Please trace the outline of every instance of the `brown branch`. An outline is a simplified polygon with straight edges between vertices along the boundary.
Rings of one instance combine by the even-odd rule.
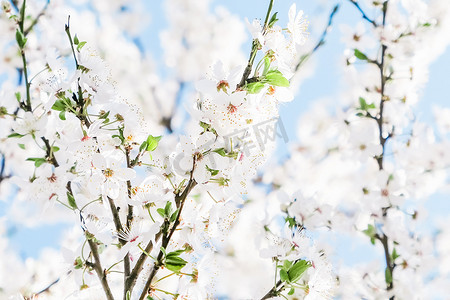
[[[121,223],[119,213],[113,199],[111,197],[107,196],[107,197],[110,207],[112,213],[113,219],[115,226],[116,230],[118,233],[123,232],[123,228]],[[120,238],[119,237],[119,242],[120,240],[122,244],[126,243],[126,241]]]
[[[143,266],[147,258],[147,254],[150,253],[154,246],[152,241],[149,241],[149,242],[144,250],[146,250],[140,256],[137,261],[133,269],[128,277],[126,278],[125,283],[124,292],[125,290],[125,296],[128,291],[131,293],[136,283],[136,281],[143,268]],[[161,237],[162,233],[162,231],[160,231],[156,234],[155,239],[155,243],[158,242]]]
[[[382,147],[382,154],[376,158],[380,171],[384,169],[384,159],[386,146],[386,142],[392,135],[391,131],[386,138],[383,135],[383,122],[384,104],[388,98],[385,94],[385,89],[387,78],[385,75],[385,59],[387,47],[381,40],[381,54],[380,61],[375,63],[379,67],[380,77],[380,96],[379,115],[375,118],[374,118],[378,126],[379,142]],[[391,260],[391,256],[389,248],[389,241],[387,236],[383,233],[380,237],[378,234],[376,237],[381,243],[383,247],[385,256],[386,267],[389,271],[390,275],[389,281],[386,273],[385,279],[387,286],[386,288],[388,292],[394,288],[393,277],[393,272],[395,268],[394,262]],[[381,27],[383,30],[386,24],[386,19],[389,0],[387,0],[383,3],[382,12],[383,13],[382,20],[382,24],[379,25],[372,21],[371,23],[377,28]],[[365,15],[359,6],[355,1],[349,0],[363,13],[363,17],[367,20],[370,21]],[[383,208],[383,218],[387,217],[387,211],[392,207],[388,206]],[[389,300],[393,300],[396,296],[392,296]]]
[[[125,287],[128,276],[129,278],[130,272],[130,257],[128,252],[125,256],[124,261],[124,287]],[[127,208],[128,208],[126,224],[126,228],[129,230],[131,229],[133,216],[133,206],[128,204]],[[126,163],[128,168],[132,168],[132,166],[130,160],[130,152],[131,148],[129,146],[125,146]],[[129,199],[131,199],[131,190],[132,188],[130,179],[126,182],[127,186],[127,194]],[[124,288],[124,299],[126,300],[126,296],[128,290]]]
[[[52,151],[52,147],[49,142],[49,140],[44,137],[41,137],[41,138],[45,145],[46,149],[46,156],[47,158],[50,162],[52,164],[56,167],[60,166],[59,165],[54,155],[54,152]]]
[[[92,235],[86,231],[86,238],[90,247],[92,255],[94,259],[94,263],[91,263],[91,265],[94,269],[101,283],[103,289],[105,293],[108,300],[114,300],[114,298],[108,283],[106,276],[106,274],[101,265],[97,244],[95,243],[89,235]]]
[[[264,300],[272,298],[278,296],[279,294],[282,290],[284,288],[281,280],[279,280],[274,287],[261,298],[261,300]],[[278,289],[279,288],[281,289]]]
[[[187,197],[192,189],[196,186],[196,182],[193,178],[193,173],[195,169],[195,162],[196,164],[195,157],[193,163],[193,168],[191,172],[190,179],[187,185],[182,194],[177,194],[175,197],[175,202],[179,211],[176,219],[171,229],[167,235],[167,233],[163,234],[161,247],[167,248],[167,244],[168,245],[173,235],[179,224],[182,211]],[[159,269],[161,265],[161,261],[163,256],[163,252],[159,250],[159,253],[155,262],[151,273],[145,284],[143,291],[140,296],[138,300],[143,300],[148,293],[150,289],[152,281]]]

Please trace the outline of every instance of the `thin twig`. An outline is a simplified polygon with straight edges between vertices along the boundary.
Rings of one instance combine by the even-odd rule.
[[[325,44],[326,37],[330,30],[332,26],[333,19],[337,12],[339,8],[339,4],[337,4],[333,9],[329,16],[328,22],[327,25],[322,33],[320,38],[318,42],[312,50],[306,54],[301,57],[295,69],[296,73],[298,71],[303,64],[305,62],[322,46]]]
[[[376,28],[378,27],[378,25],[375,21],[368,17],[364,11],[360,6],[358,2],[355,0],[349,0],[360,12],[362,15],[363,19],[367,20],[370,23]]]
[[[38,22],[40,18],[44,15],[49,5],[50,1],[51,0],[48,0],[44,7],[41,11],[36,17],[27,29],[25,29],[24,34],[26,37],[28,34],[34,27]]]
[[[252,43],[252,47],[247,65],[243,73],[243,75],[240,82],[237,86],[237,90],[238,89],[244,86],[251,73],[251,72],[256,55],[260,47],[259,43],[255,38]],[[273,5],[274,0],[270,0],[270,1],[266,16],[263,29],[263,35],[265,35],[266,31],[267,31],[269,19]]]

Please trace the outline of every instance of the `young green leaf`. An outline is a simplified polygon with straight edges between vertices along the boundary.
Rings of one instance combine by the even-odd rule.
[[[170,215],[172,211],[172,204],[169,200],[166,204],[165,209],[164,207],[164,212],[165,216],[170,216]]]
[[[264,87],[264,83],[257,81],[259,82],[254,82],[248,83],[245,87],[248,93],[251,94],[256,94],[260,92]]]
[[[24,48],[25,45],[27,41],[27,39],[22,32],[18,29],[16,31],[16,40],[18,44],[21,49]]]
[[[390,270],[389,267],[386,267],[385,272],[385,280],[387,284],[391,284],[392,282],[392,275]]]
[[[155,150],[157,148],[158,144],[162,137],[162,136],[153,137],[152,135],[149,135],[147,139],[147,146],[146,150],[150,152]]]
[[[289,81],[285,78],[281,72],[277,70],[270,70],[265,77],[264,81],[270,84],[271,85],[283,87],[287,87],[290,85]]]
[[[81,269],[83,266],[83,262],[81,258],[82,257],[77,257],[75,260],[74,264],[74,268],[77,269]]]
[[[66,105],[66,103],[62,100],[56,100],[52,107],[50,107],[54,110],[59,111],[65,111]]]
[[[16,92],[15,95],[16,99],[20,104],[21,100],[21,93],[20,92]]]
[[[40,166],[44,163],[48,161],[44,158],[28,158],[25,160],[29,161],[33,161],[35,165],[35,167],[39,167]]]
[[[73,209],[74,209],[74,210],[78,208],[74,197],[72,194],[73,193],[67,192],[68,202],[69,206]]]
[[[157,212],[161,217],[165,218],[165,213],[164,209],[160,208],[159,209],[158,207]]]
[[[179,209],[178,209],[174,212],[173,212],[170,218],[170,222],[174,222],[176,219],[178,215]]]
[[[289,280],[289,276],[286,270],[282,269],[280,271],[280,280],[283,282],[288,282]]]
[[[140,152],[147,148],[148,144],[147,141],[145,141],[140,145],[139,150]]]
[[[275,12],[272,16],[268,24],[268,27],[271,28],[275,25],[274,24],[280,19],[277,19],[277,16],[278,12]]]
[[[86,41],[82,41],[84,42],[79,42],[79,44],[77,46],[77,51],[80,52],[82,48],[83,48],[86,43]]]
[[[227,154],[224,148],[219,148],[212,151],[224,157],[228,156],[227,155]]]
[[[304,273],[311,265],[311,263],[304,260],[299,260],[301,261],[297,261],[289,270],[288,273],[290,282],[296,282],[301,278]]]
[[[290,269],[293,263],[293,262],[286,260],[284,261],[283,262],[283,268],[287,271]]]
[[[354,53],[355,57],[361,60],[368,60],[368,57],[363,53],[357,49],[354,49]]]
[[[214,176],[218,174],[219,172],[219,170],[212,169],[210,168],[206,165],[207,166],[205,166],[207,170],[211,173],[211,176]]]
[[[26,136],[18,133],[13,133],[9,135],[6,137],[11,138],[20,138],[24,136]]]

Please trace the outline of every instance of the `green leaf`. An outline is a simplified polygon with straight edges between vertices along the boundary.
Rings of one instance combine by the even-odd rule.
[[[397,253],[396,248],[394,248],[392,253],[391,256],[392,261],[395,261],[400,255]]]
[[[289,227],[292,228],[296,225],[296,222],[294,218],[292,217],[286,217],[285,219],[286,223],[289,223]]]
[[[25,145],[23,144],[18,144],[18,145],[21,149],[25,149]]]
[[[175,255],[169,256],[170,252],[166,257],[165,264],[166,268],[170,270],[177,273],[187,264],[187,261],[186,261],[178,256]]]
[[[361,111],[362,110],[367,110],[367,106],[368,106],[364,98],[360,97],[359,98],[359,102]]]
[[[293,263],[293,262],[286,260],[284,261],[283,262],[283,268],[287,271],[290,269]]]
[[[56,100],[52,107],[50,107],[54,110],[59,111],[65,111],[66,107],[66,103],[62,100]]]
[[[76,34],[75,33],[74,40],[73,41],[75,45],[78,45],[79,44],[79,40]]]
[[[160,208],[158,208],[157,211],[160,216],[164,218],[165,218],[165,213],[164,209]]]
[[[78,256],[75,260],[74,264],[74,268],[77,269],[81,269],[83,266],[83,260],[79,257]]]
[[[61,111],[59,114],[59,118],[62,120],[66,120],[65,114],[66,112],[65,111]]]
[[[166,204],[165,209],[164,207],[164,212],[165,216],[170,216],[170,215],[172,211],[172,204],[169,200]]]
[[[169,263],[165,263],[167,264],[165,265],[167,269],[173,272],[178,273],[182,270],[181,269],[186,265],[174,265]]]
[[[257,81],[259,82],[254,82],[248,83],[245,87],[248,93],[251,94],[256,94],[260,92],[264,87],[264,83]]]
[[[18,133],[13,133],[9,135],[6,137],[11,138],[20,138],[24,136],[26,136]]]
[[[175,257],[180,255],[186,251],[182,249],[179,250],[173,251],[167,254],[167,257]]]
[[[141,152],[145,149],[146,149],[148,145],[147,141],[145,141],[140,145],[139,150]]]
[[[38,167],[42,165],[42,164],[47,162],[48,161],[44,158],[28,158],[25,160],[29,161],[33,161],[35,165],[35,167]]]
[[[16,99],[20,104],[21,100],[21,93],[20,92],[16,92],[15,95]]]
[[[52,146],[52,152],[55,153],[53,152],[57,152],[61,149],[60,148],[56,146]]]
[[[79,42],[79,44],[77,46],[77,51],[80,52],[82,48],[83,48],[86,43],[86,41],[82,41],[84,42]]]
[[[146,150],[150,152],[155,150],[157,148],[158,144],[162,137],[162,136],[153,137],[152,135],[149,135],[147,139],[147,146]]]
[[[301,261],[297,261],[288,271],[289,279],[291,282],[296,282],[301,278],[304,273],[311,265],[311,263],[304,260],[299,260]]]
[[[375,237],[376,233],[376,229],[373,225],[369,224],[367,229],[362,232],[368,236],[368,237],[373,238]]]
[[[277,19],[277,16],[278,12],[275,12],[272,16],[268,24],[268,27],[271,28],[275,25],[274,24],[280,19]]]
[[[270,84],[271,85],[283,87],[289,87],[290,83],[289,82],[283,75],[280,71],[276,70],[270,70],[265,77],[264,81]]]
[[[176,219],[178,215],[179,209],[178,209],[173,213],[172,214],[170,218],[170,222],[174,222]]]
[[[71,208],[75,210],[76,209],[78,208],[74,197],[71,192],[68,191],[67,194],[68,199],[68,203]]]
[[[355,57],[361,60],[368,60],[368,57],[363,53],[357,49],[354,49],[354,53]]]
[[[286,270],[282,269],[280,271],[280,280],[283,282],[288,282],[289,280],[289,276]]]
[[[385,272],[385,280],[387,284],[391,284],[392,282],[392,275],[390,270],[389,267],[386,267]]]
[[[293,295],[295,291],[294,287],[293,289],[292,287],[288,293],[288,295]]]
[[[224,157],[228,156],[227,155],[227,154],[224,148],[219,148],[212,151]]]
[[[25,45],[27,41],[27,39],[22,32],[18,29],[16,31],[16,40],[20,48],[22,49]]]
[[[216,176],[219,172],[219,170],[212,169],[210,168],[206,165],[205,164],[206,169],[211,173],[211,176]]]

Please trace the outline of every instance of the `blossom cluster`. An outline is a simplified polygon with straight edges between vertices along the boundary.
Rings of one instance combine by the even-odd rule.
[[[27,218],[36,215],[49,221],[64,220],[76,227],[64,241],[61,257],[66,266],[48,267],[52,277],[59,272],[56,282],[38,292],[48,274],[42,264],[28,267],[35,275],[0,290],[6,295],[18,292],[29,298],[35,295],[57,299],[113,299],[122,296],[126,299],[160,298],[166,295],[188,299],[205,299],[215,295],[215,290],[226,285],[215,283],[212,275],[230,258],[225,255],[225,238],[234,224],[253,178],[275,148],[275,141],[267,132],[268,128],[276,135],[279,103],[293,101],[290,82],[301,45],[305,39],[306,22],[293,4],[290,10],[287,31],[277,25],[277,14],[272,14],[272,0],[264,24],[253,22],[250,28],[253,39],[248,65],[239,66],[231,53],[224,51],[222,31],[239,31],[242,24],[235,18],[230,20],[224,10],[219,10],[216,16],[209,16],[207,1],[168,1],[168,6],[177,12],[181,4],[191,14],[201,12],[211,24],[218,25],[202,32],[205,36],[195,34],[204,23],[186,22],[176,12],[172,20],[174,27],[163,34],[162,39],[167,51],[168,64],[178,68],[175,81],[158,79],[150,60],[141,55],[137,46],[123,37],[135,34],[136,27],[127,21],[139,17],[139,3],[128,7],[125,1],[98,1],[95,5],[100,21],[94,21],[92,14],[73,13],[59,28],[51,28],[61,20],[64,2],[47,3],[40,11],[27,2],[15,3],[3,2],[2,27],[10,38],[2,47],[8,50],[3,62],[11,80],[15,77],[12,70],[19,69],[18,86],[7,80],[2,87],[2,106],[1,153],[6,166],[1,190],[16,189],[12,212],[16,217]],[[291,224],[285,228],[286,237],[278,239],[285,251],[261,250],[262,256],[275,259],[284,265],[279,272],[283,286],[264,285],[252,291],[252,297],[264,295],[277,296],[287,287],[293,292],[298,288],[305,293],[317,287],[325,272],[332,282],[330,266],[322,252],[302,232],[294,239],[288,235],[296,227]],[[184,135],[172,134],[174,112],[183,84],[195,80],[195,97],[190,111],[192,124]],[[91,21],[92,30],[73,29],[78,17]],[[104,26],[112,27],[112,37],[101,34]],[[206,77],[198,81],[207,64],[212,64]],[[110,40],[123,51],[109,50]],[[325,294],[332,288],[331,284],[321,288]],[[38,41],[49,36],[45,47]],[[96,42],[89,41],[98,36],[103,37]],[[107,62],[119,65],[110,69]],[[130,49],[129,56],[119,56]],[[52,254],[46,254],[44,261],[49,260]],[[124,21],[113,24],[115,18]],[[204,58],[203,51],[212,55]],[[28,211],[23,206],[34,207]]]
[[[334,255],[339,257],[340,263],[335,264],[339,285],[337,295],[344,299],[406,299],[437,298],[448,293],[448,272],[443,264],[447,255],[441,251],[446,230],[442,225],[429,219],[426,207],[438,193],[445,191],[448,185],[449,143],[442,127],[437,131],[417,117],[417,103],[427,79],[429,65],[449,42],[448,38],[442,38],[442,32],[448,30],[448,6],[436,0],[427,5],[421,1],[374,1],[365,5],[353,0],[354,5],[364,18],[356,28],[343,28],[347,47],[344,68],[348,88],[339,95],[340,105],[332,111],[326,108],[329,102],[317,103],[299,122],[298,133],[300,142],[290,150],[291,157],[280,167],[265,174],[264,181],[283,190],[280,205],[286,209],[287,214],[309,230],[315,230],[322,236],[319,240],[329,241],[330,233],[355,241],[357,249],[338,250],[339,245],[331,241],[328,249],[335,248]],[[357,264],[355,259],[345,257],[347,252],[357,255],[358,251],[374,253],[377,260]],[[441,125],[444,111],[436,113]],[[291,198],[286,192],[294,193]]]

